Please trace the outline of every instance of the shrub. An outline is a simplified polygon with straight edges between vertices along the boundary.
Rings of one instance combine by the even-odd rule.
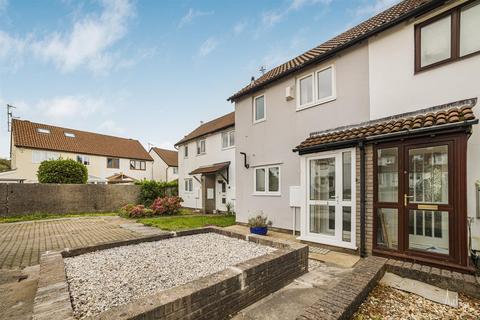
[[[263,213],[261,213],[257,215],[257,216],[249,218],[248,221],[248,225],[251,227],[264,227],[271,226],[272,224],[272,222],[268,220],[268,217],[264,216]]]
[[[139,202],[148,207],[152,205],[155,200],[160,197],[171,196],[178,196],[178,180],[173,181],[169,182],[159,182],[152,180],[144,180],[136,183],[136,184],[141,186]]]
[[[181,202],[183,202],[183,199],[177,196],[172,196],[174,197],[170,197],[156,198],[151,207],[152,210],[154,215],[170,215],[177,214],[179,211],[181,207]]]
[[[88,177],[88,171],[87,167],[83,164],[71,159],[59,159],[57,160],[49,160],[43,161],[40,165],[37,173],[38,181],[41,183],[72,184],[83,184],[87,183]]]
[[[226,206],[226,210],[228,215],[234,214],[233,207],[233,203],[229,202],[227,202],[225,206]]]

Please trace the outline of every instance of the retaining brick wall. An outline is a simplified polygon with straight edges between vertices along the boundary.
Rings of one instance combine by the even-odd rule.
[[[37,213],[51,213],[60,214],[94,212],[110,212],[115,210],[128,203],[135,203],[138,199],[141,187],[133,185],[89,185],[31,184],[0,184],[0,216],[8,216],[23,215]]]

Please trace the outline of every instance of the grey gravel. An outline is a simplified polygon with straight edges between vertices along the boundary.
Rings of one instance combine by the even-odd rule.
[[[65,259],[65,268],[75,317],[81,319],[92,316],[116,306],[122,305],[140,297],[148,295],[189,282],[225,269],[231,266],[247,260],[273,252],[273,248],[212,233],[203,234],[181,237],[104,250]]]

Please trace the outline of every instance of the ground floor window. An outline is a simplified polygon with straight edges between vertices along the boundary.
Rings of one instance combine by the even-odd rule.
[[[465,167],[466,163],[466,137],[463,133],[449,136],[431,137],[420,139],[413,139],[397,143],[380,144],[374,147],[374,249],[395,254],[447,261],[458,262],[466,252],[459,252],[464,247],[466,228],[464,221],[464,211],[465,199],[462,195],[466,181]]]
[[[193,179],[191,178],[186,178],[188,179],[184,179],[184,190],[187,192],[192,192],[193,190]]]
[[[264,167],[258,167],[254,169],[254,194],[276,195],[280,194],[280,166],[266,166]]]
[[[336,245],[351,248],[355,247],[354,224],[355,226],[355,204],[354,200],[355,180],[355,153],[354,149],[346,149],[337,151],[321,153],[308,156],[305,160],[304,170],[306,175],[305,192],[306,197],[305,216],[304,222],[302,227],[303,231],[302,237],[306,240],[332,245]]]

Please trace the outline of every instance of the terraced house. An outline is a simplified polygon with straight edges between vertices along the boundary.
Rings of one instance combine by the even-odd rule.
[[[473,270],[474,249],[480,249],[479,193],[480,165],[480,130],[477,125],[478,112],[477,100],[480,95],[477,76],[480,69],[480,1],[405,0],[362,23],[266,73],[230,97],[235,104],[236,142],[236,208],[238,222],[246,222],[248,217],[262,211],[272,220],[274,227],[299,231],[300,239],[355,251],[363,254],[373,254],[449,267],[458,271],[469,272]],[[298,207],[295,221],[292,207]]]
[[[178,150],[178,164],[179,194],[184,201],[183,206],[196,209],[209,213],[227,210],[227,205],[235,206],[236,197],[235,191],[235,117],[233,112],[202,124],[174,145]]]
[[[132,183],[137,180],[152,179],[152,170],[153,160],[138,140],[128,139],[89,132],[14,119],[12,123],[11,144],[11,155],[12,171],[0,173],[0,182],[10,182],[14,180],[23,181],[27,183],[37,183],[37,173],[40,163],[45,160],[62,158],[67,159],[73,159],[86,165],[88,170],[88,183]]]

